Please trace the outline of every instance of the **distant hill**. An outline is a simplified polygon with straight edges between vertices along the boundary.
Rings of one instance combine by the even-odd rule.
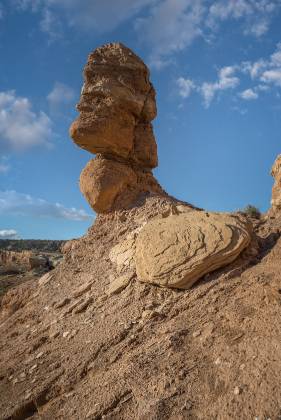
[[[61,246],[67,241],[59,240],[38,240],[26,239],[22,240],[6,239],[0,239],[0,249],[15,251],[23,251],[30,250],[40,252],[61,252]]]

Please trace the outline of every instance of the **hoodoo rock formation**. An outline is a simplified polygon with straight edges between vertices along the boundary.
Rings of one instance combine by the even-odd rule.
[[[156,420],[217,419],[221,420],[280,419],[281,395],[280,379],[281,375],[281,305],[280,280],[281,238],[280,234],[281,212],[275,212],[274,216],[261,215],[259,219],[239,213],[215,213],[203,211],[166,194],[153,177],[152,170],[157,164],[157,153],[151,123],[156,114],[155,93],[149,81],[147,68],[135,54],[121,44],[108,44],[91,53],[85,72],[85,83],[78,108],[81,114],[71,127],[71,134],[78,145],[97,155],[82,170],[80,183],[82,191],[97,214],[94,224],[84,236],[64,244],[62,261],[39,279],[34,276],[24,276],[18,286],[3,290],[0,277],[0,420],[63,420]],[[273,208],[279,207],[280,164],[276,163],[273,171],[276,181],[273,197]],[[0,264],[7,260],[7,255],[0,255]]]
[[[130,50],[118,42],[100,47],[90,54],[84,72],[85,81],[77,109],[81,113],[70,129],[70,133],[76,144],[97,156],[89,162],[83,170],[80,177],[80,188],[92,208],[98,213],[104,213],[131,208],[137,205],[143,195],[155,195],[161,198],[168,197],[153,176],[151,171],[158,163],[156,143],[151,122],[156,116],[155,90],[149,80],[149,71],[144,63]],[[204,274],[231,263],[247,247],[251,239],[251,230],[247,221],[242,220],[242,216],[205,213],[195,210],[190,214],[179,216],[180,211],[176,210],[176,214],[163,220],[153,221],[145,220],[141,228],[148,223],[140,234],[139,239],[129,246],[128,252],[132,257],[129,269],[137,272],[137,276],[141,280],[169,287],[188,288]],[[190,207],[185,207],[185,211],[191,211]],[[176,204],[177,200],[170,198]]]
[[[271,202],[272,210],[273,212],[281,210],[281,155],[278,155],[277,159],[276,159],[271,171],[271,174],[275,180],[275,182],[272,191],[272,198]]]
[[[97,48],[88,58],[88,62],[84,70],[84,84],[82,90],[80,101],[77,106],[80,115],[70,128],[70,134],[77,145],[98,156],[90,162],[81,173],[80,182],[81,190],[92,208],[98,213],[102,213],[130,206],[141,192],[154,192],[158,194],[165,194],[151,173],[151,169],[156,167],[158,163],[156,143],[151,122],[156,116],[155,90],[149,80],[149,71],[140,58],[122,44],[116,43]]]

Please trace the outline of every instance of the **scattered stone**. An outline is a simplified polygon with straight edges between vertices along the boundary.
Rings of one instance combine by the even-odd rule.
[[[70,303],[70,299],[66,297],[64,298],[54,305],[54,308],[57,309],[61,308],[69,303]]]
[[[233,393],[234,391],[234,395],[239,395],[242,391],[243,390],[239,387],[237,386],[235,387]]]
[[[82,312],[86,310],[89,305],[93,302],[93,297],[89,296],[91,297],[89,297],[73,310],[73,314],[77,314]]]
[[[78,298],[79,297],[91,289],[92,285],[92,283],[87,283],[89,284],[83,285],[79,288],[74,291],[73,296],[74,298]]]
[[[39,352],[35,358],[38,359],[42,357],[44,353],[45,352]]]
[[[67,336],[71,333],[69,331],[65,331],[64,333],[63,331],[62,337],[64,338],[69,337]]]
[[[121,275],[111,282],[106,291],[106,293],[109,297],[110,296],[114,294],[120,293],[123,289],[127,287],[134,275],[134,273],[127,273],[122,275]]]
[[[192,334],[194,338],[195,338],[201,335],[201,331],[199,330],[197,331],[196,331]]]
[[[30,374],[31,373],[36,369],[37,369],[37,366],[39,365],[35,364],[29,369]]]

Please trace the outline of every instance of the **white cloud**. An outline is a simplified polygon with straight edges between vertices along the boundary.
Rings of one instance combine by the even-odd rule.
[[[263,59],[259,59],[259,60],[253,63],[249,62],[243,62],[240,67],[240,70],[245,73],[249,73],[252,79],[254,79],[260,76],[263,70],[267,67],[267,63]]]
[[[202,32],[200,25],[202,21],[205,9],[202,0],[192,1],[194,0],[179,0],[175,2],[174,0],[164,0],[159,2],[153,7],[152,7],[148,16],[144,18],[137,19],[135,26],[141,40],[151,47],[152,51],[149,64],[153,65],[165,62],[167,56],[172,53],[182,50],[191,44]]]
[[[205,106],[208,108],[209,107],[217,92],[236,88],[240,81],[238,77],[234,75],[236,68],[235,66],[226,66],[219,70],[218,75],[218,79],[215,83],[204,82],[199,89],[203,97]]]
[[[54,12],[47,8],[43,8],[42,15],[40,23],[40,28],[44,33],[48,34],[50,43],[57,40],[58,39],[62,38],[62,34],[63,32],[62,28],[62,24],[60,20]]]
[[[18,239],[18,232],[16,230],[12,229],[2,229],[4,230],[0,230],[0,239]]]
[[[258,98],[258,94],[252,89],[251,88],[247,89],[241,92],[239,95],[242,99],[247,100],[254,100]]]
[[[73,89],[65,84],[58,82],[56,82],[53,88],[47,97],[50,107],[52,111],[59,111],[61,107],[63,107],[70,104],[74,101],[75,97],[75,93]]]
[[[269,28],[270,22],[268,19],[262,19],[252,24],[252,26],[251,26],[245,30],[245,34],[251,34],[257,37],[261,37],[263,35],[267,32]]]
[[[92,217],[86,213],[83,209],[67,208],[61,204],[57,203],[51,203],[42,199],[33,197],[27,194],[19,193],[12,190],[0,191],[0,214],[4,214],[22,216],[45,217],[78,221],[83,221],[88,220]]]
[[[218,29],[220,21],[224,21],[232,19],[241,20],[244,27],[244,33],[248,35],[252,35],[256,37],[259,37],[263,35],[268,31],[273,14],[280,6],[280,0],[218,0],[212,4],[209,10],[209,14],[207,20],[207,26],[214,30]]]
[[[158,0],[102,0],[46,0],[14,0],[18,8],[22,10],[30,9],[34,12],[41,12],[41,29],[45,32],[49,34],[52,39],[61,34],[61,27],[64,22],[70,27],[75,27],[83,31],[110,32],[122,23],[134,16],[147,6],[151,6]]]
[[[252,8],[249,1],[241,0],[221,0],[213,3],[209,10],[209,19],[208,23],[211,27],[216,24],[218,20],[224,20],[228,19],[232,17],[236,19],[241,18],[241,17],[252,13]]]
[[[218,30],[223,22],[240,20],[238,29],[242,29],[242,33],[259,37],[268,31],[271,21],[281,4],[281,0],[140,0],[32,0],[10,0],[13,10],[28,10],[39,14],[40,26],[42,31],[48,34],[49,40],[53,41],[63,36],[63,29],[67,27],[90,32],[109,33],[125,22],[132,26],[133,22],[141,42],[147,45],[150,52],[149,56],[150,66],[160,69],[174,61],[171,56],[191,45],[195,40],[201,36],[206,40],[211,38],[214,33]]]
[[[276,85],[277,87],[281,87],[281,43],[278,43],[275,52],[267,59],[262,58],[253,63],[251,62],[242,63],[241,68],[242,71],[251,75],[252,79],[257,79],[266,84]]]
[[[186,79],[182,77],[179,77],[176,82],[179,89],[179,95],[184,98],[185,98],[189,97],[192,91],[196,87],[193,81],[189,79]]]
[[[28,98],[16,96],[15,91],[8,91],[6,92],[0,92],[0,151],[22,151],[35,146],[50,146],[50,141],[54,134],[53,134],[51,121],[47,115],[44,112],[40,111],[36,113],[32,110],[32,106]]]
[[[271,83],[275,84],[280,87],[281,87],[281,68],[277,68],[279,69],[274,69],[265,71],[262,75],[261,77],[261,81],[262,81],[265,83]]]

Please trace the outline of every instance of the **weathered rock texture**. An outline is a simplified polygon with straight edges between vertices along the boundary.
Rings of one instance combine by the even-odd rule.
[[[271,175],[274,177],[275,181],[272,191],[272,197],[271,204],[273,212],[276,211],[280,211],[281,209],[281,155],[279,155],[276,160],[272,168]]]
[[[139,280],[156,284],[162,286],[179,288],[184,289],[189,288],[200,278],[206,274],[226,265],[234,261],[238,256],[249,244],[251,240],[251,226],[247,220],[241,216],[235,215],[192,211],[178,215],[173,215],[164,219],[154,220],[145,225],[138,236],[136,243],[136,271]]]
[[[98,213],[108,213],[137,207],[144,204],[147,199],[154,195],[163,199],[168,197],[154,177],[151,171],[158,164],[156,144],[151,123],[156,115],[155,91],[149,80],[149,70],[140,58],[121,43],[103,45],[90,54],[84,70],[85,81],[77,109],[81,113],[70,129],[70,133],[76,144],[92,153],[97,153],[96,157],[88,162],[80,177],[80,189],[92,208]],[[190,211],[190,205],[181,205],[175,198],[170,198],[171,203],[165,211],[158,216],[166,219],[151,222],[143,230],[146,220],[111,250],[109,257],[119,274],[128,271],[129,275],[136,272],[140,280],[168,287],[187,288],[205,274],[232,262],[250,242],[251,236],[247,223],[237,216],[204,213],[197,210],[191,214],[178,216],[182,212]]]
[[[80,101],[77,106],[80,115],[70,128],[70,134],[77,145],[98,156],[90,162],[81,173],[80,182],[81,190],[91,206],[97,213],[102,213],[128,206],[134,202],[139,194],[143,192],[165,194],[151,173],[151,169],[158,165],[157,148],[151,123],[156,115],[155,91],[149,80],[149,70],[139,57],[123,45],[118,43],[104,45],[90,54],[84,70],[84,76],[85,82],[83,86]],[[119,197],[119,203],[116,202]]]

